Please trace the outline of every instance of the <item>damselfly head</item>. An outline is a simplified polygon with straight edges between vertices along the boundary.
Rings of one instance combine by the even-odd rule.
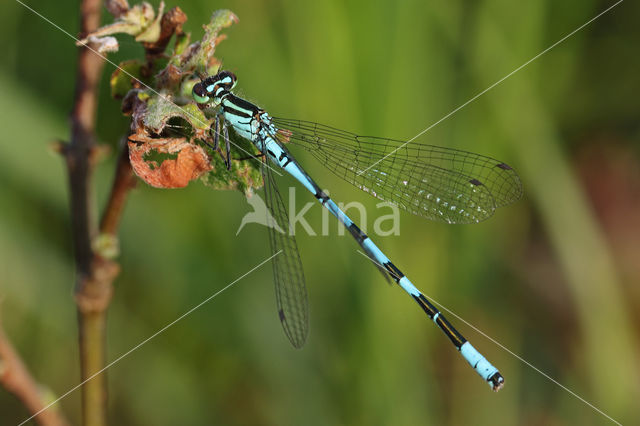
[[[202,104],[208,103],[211,98],[217,101],[219,101],[223,94],[232,90],[236,83],[237,79],[235,75],[228,71],[221,71],[216,74],[208,77],[194,85],[192,93],[194,98],[197,103]]]

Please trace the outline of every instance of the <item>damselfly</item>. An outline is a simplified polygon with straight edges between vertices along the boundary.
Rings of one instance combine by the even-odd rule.
[[[389,201],[414,214],[434,220],[450,223],[473,223],[482,221],[492,215],[496,208],[510,204],[521,197],[522,187],[516,172],[505,163],[478,154],[447,148],[374,137],[366,137],[312,122],[271,117],[266,111],[232,93],[237,80],[235,75],[227,70],[199,81],[193,88],[193,98],[203,108],[209,106],[218,107],[221,120],[215,119],[215,146],[217,150],[221,130],[226,143],[226,162],[230,164],[229,139],[226,126],[231,126],[237,135],[252,142],[261,154],[266,203],[274,226],[269,226],[271,250],[278,255],[272,259],[279,318],[286,334],[293,345],[298,348],[304,344],[308,333],[308,302],[302,265],[293,233],[276,231],[290,229],[287,211],[274,181],[272,165],[287,172],[297,180],[348,229],[359,245],[385,276],[392,279],[410,295],[451,341],[471,366],[497,392],[505,382],[500,372],[466,340],[435,307],[309,176],[284,146],[289,143],[307,150],[335,174],[378,199]]]

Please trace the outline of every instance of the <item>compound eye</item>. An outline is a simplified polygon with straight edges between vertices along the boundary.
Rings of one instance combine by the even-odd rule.
[[[205,89],[202,84],[203,83],[198,83],[193,87],[192,94],[194,99],[197,103],[202,104],[209,102],[209,97]]]
[[[200,104],[204,104],[209,102],[209,96],[200,96],[194,93],[193,96],[195,101]]]

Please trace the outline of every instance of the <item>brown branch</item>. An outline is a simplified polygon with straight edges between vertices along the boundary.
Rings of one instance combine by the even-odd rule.
[[[129,190],[135,186],[136,180],[129,159],[128,145],[125,141],[122,146],[109,199],[101,220],[100,229],[100,233],[106,235],[115,237],[117,233],[118,228],[126,200]]]
[[[119,265],[106,255],[107,251],[94,246],[90,272],[76,289],[75,297],[78,310],[80,341],[80,352],[82,380],[85,380],[104,368],[105,362],[105,346],[106,314],[113,292],[113,283],[119,272]],[[127,145],[125,143],[120,154],[109,198],[104,211],[100,227],[100,235],[114,241],[128,193],[136,182],[129,161]],[[106,425],[106,401],[107,395],[105,374],[98,374],[83,385],[83,424],[88,425]],[[99,241],[95,237],[93,241]]]
[[[102,369],[105,364],[105,342],[106,310],[110,302],[113,290],[112,283],[120,269],[115,262],[95,254],[92,247],[92,242],[96,236],[96,228],[92,205],[91,181],[96,152],[94,134],[97,104],[97,87],[103,68],[103,59],[85,47],[80,47],[78,58],[74,104],[71,116],[72,126],[71,142],[64,150],[68,168],[70,191],[70,205],[76,269],[75,297],[78,313],[79,339],[79,350],[81,369],[81,378],[83,382]],[[89,426],[106,426],[106,402],[107,398],[106,379],[105,374],[98,374],[82,386],[82,414],[83,424]],[[81,0],[81,32],[86,35],[96,30],[100,23],[101,0]],[[118,211],[122,210],[124,196],[119,196],[120,201]]]
[[[47,404],[47,402],[43,396],[40,387],[28,370],[26,366],[4,332],[0,323],[0,384],[10,392],[20,399],[32,416],[39,412],[34,418],[40,425],[47,426],[64,426],[69,424],[62,414],[56,409],[44,410]]]

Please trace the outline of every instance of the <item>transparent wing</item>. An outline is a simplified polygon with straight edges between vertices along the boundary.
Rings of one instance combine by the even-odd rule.
[[[273,117],[273,123],[278,130],[278,139],[282,142],[301,147],[309,152],[335,174],[351,184],[381,200],[389,201],[412,213],[429,219],[453,223],[472,223],[484,220],[491,216],[496,208],[507,205],[519,199],[522,194],[522,185],[516,172],[507,164],[486,156],[464,151],[412,142],[405,145],[403,141],[374,137],[362,136],[313,122]]]
[[[295,348],[300,348],[304,345],[308,332],[308,301],[302,264],[293,232],[290,232],[290,226],[287,211],[273,178],[272,169],[263,163],[262,167],[267,211],[267,223],[272,253],[280,253],[273,258],[273,268],[278,314],[285,333]]]

